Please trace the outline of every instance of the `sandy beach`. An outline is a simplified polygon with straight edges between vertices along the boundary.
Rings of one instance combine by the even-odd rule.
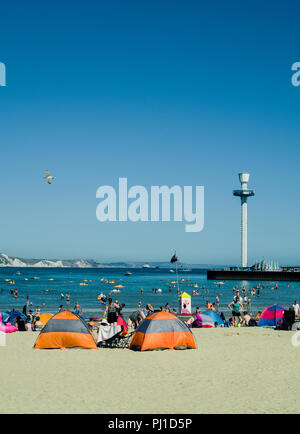
[[[198,350],[135,352],[125,349],[110,349],[88,350],[77,349],[59,350],[32,350],[37,334],[33,332],[16,333],[7,335],[7,345],[0,348],[1,393],[4,398],[0,404],[0,413],[187,413],[299,413],[300,374],[299,369],[300,347],[292,347],[291,338],[294,332],[275,331],[271,329],[253,328],[218,328],[193,330],[198,346]]]

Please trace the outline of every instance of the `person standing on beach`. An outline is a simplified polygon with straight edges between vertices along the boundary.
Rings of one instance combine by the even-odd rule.
[[[295,313],[295,315],[298,315],[299,313],[299,308],[300,308],[297,300],[295,300],[293,306]]]
[[[240,325],[241,321],[241,316],[242,304],[237,300],[239,299],[235,299],[235,300],[231,302],[228,306],[228,307],[232,312],[232,313],[234,320],[234,325],[237,325],[237,321],[238,321]]]
[[[40,315],[40,308],[38,305],[35,311],[34,316],[36,316],[36,317]]]
[[[105,316],[107,312],[107,320],[109,324],[114,324],[114,326],[117,322],[117,320],[116,306],[111,297],[110,299],[109,297],[108,302],[104,312],[104,316]],[[118,309],[120,307],[118,306],[117,306]]]
[[[217,312],[218,314],[219,312],[219,297],[217,294],[216,298]]]

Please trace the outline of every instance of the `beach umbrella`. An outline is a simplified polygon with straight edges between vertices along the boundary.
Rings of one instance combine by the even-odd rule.
[[[217,321],[218,326],[224,325],[224,322],[221,317],[218,313],[212,310],[206,310],[205,313],[205,315],[210,317],[213,321],[215,324]]]
[[[271,305],[264,310],[259,320],[258,326],[264,326],[275,327],[279,321],[283,319],[283,315],[285,310],[287,310],[287,309],[279,305]]]

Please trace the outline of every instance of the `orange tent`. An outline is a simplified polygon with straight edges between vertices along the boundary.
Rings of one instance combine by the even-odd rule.
[[[93,336],[87,325],[80,317],[69,311],[62,311],[51,317],[41,331],[34,346],[35,349],[43,349],[58,348],[62,349],[67,348],[78,347],[92,349],[97,349]]]
[[[41,323],[42,321],[43,326],[45,326],[49,320],[53,315],[54,314],[48,313],[42,313],[44,314],[40,314],[39,316]]]
[[[129,348],[131,349],[140,351],[158,349],[197,349],[192,332],[187,325],[173,314],[166,312],[157,312],[144,319],[140,325],[136,329],[131,341]]]

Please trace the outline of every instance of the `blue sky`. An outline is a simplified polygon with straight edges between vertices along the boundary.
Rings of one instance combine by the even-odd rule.
[[[300,59],[299,17],[300,7],[296,1],[263,3],[258,1],[188,1],[87,1],[58,2],[12,1],[1,5],[0,28],[0,59],[7,67],[7,87],[0,87],[0,131],[1,251],[15,256],[64,258],[85,257],[106,261],[129,260],[168,260],[174,248],[183,262],[226,264],[240,262],[240,199],[232,197],[232,190],[239,187],[237,173],[244,170],[251,172],[250,185],[257,195],[248,201],[248,262],[263,258],[277,260],[281,263],[300,263],[299,203],[300,111],[300,88],[291,86],[291,65]],[[202,232],[190,234],[184,231],[184,223],[101,223],[96,220],[96,190],[101,185],[117,185],[118,178],[126,176],[130,185],[201,185],[205,186],[205,226]],[[44,169],[49,169],[58,179],[50,186],[41,182]]]

